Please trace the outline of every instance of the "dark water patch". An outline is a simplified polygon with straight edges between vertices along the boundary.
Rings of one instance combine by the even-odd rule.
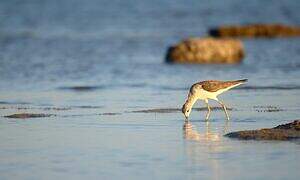
[[[38,107],[22,106],[24,107],[16,106],[8,106],[4,107],[5,106],[1,107],[0,108],[1,109],[9,109],[24,110],[40,110],[51,111],[49,110],[58,111],[62,111],[71,110],[71,107]]]
[[[43,103],[41,104],[36,104],[39,106],[50,107],[55,105],[52,104]]]
[[[184,87],[175,87],[160,85],[153,85],[149,87],[152,87],[153,89],[157,89],[171,91],[185,91],[189,89],[190,88]]]
[[[122,86],[127,87],[140,88],[145,87],[148,85],[144,83],[138,83],[136,84],[131,84],[119,85]]]
[[[203,107],[199,108],[193,108],[193,110],[200,111],[207,111],[207,107]],[[212,111],[213,110],[219,110],[223,111],[223,108],[221,107],[210,107]],[[235,110],[235,109],[228,107],[227,106],[227,110],[231,111],[234,110]]]
[[[145,87],[148,85],[144,83],[134,83],[132,84],[112,84],[102,85],[98,85],[84,86],[86,85],[78,86],[70,86],[60,87],[57,89],[64,90],[68,90],[81,92],[86,91],[91,91],[107,89],[118,88],[122,88],[126,87],[133,88],[140,88]]]
[[[68,117],[84,117],[93,116],[97,116],[100,114],[94,113],[92,114],[76,114],[62,115],[58,116],[61,117],[65,118]]]
[[[216,122],[219,120],[212,118],[208,120],[208,121],[203,118],[203,119],[190,120],[190,118],[188,122],[206,122],[204,123],[209,122]],[[183,120],[184,120],[184,119],[183,118]]]
[[[170,113],[177,112],[181,112],[181,110],[177,108],[160,108],[156,109],[150,109],[142,110],[130,111],[130,113]]]
[[[141,110],[129,111],[129,113],[168,113],[181,112],[181,109],[179,108],[156,108],[154,109],[149,109]],[[207,108],[206,107],[203,107],[199,108],[193,108],[194,111],[207,111]],[[221,107],[211,107],[211,110],[223,110],[223,108]],[[234,109],[230,108],[227,108],[227,110],[231,111]]]
[[[30,118],[47,117],[51,117],[53,116],[66,118],[67,117],[81,117],[98,116],[111,116],[120,115],[123,113],[108,112],[106,113],[101,113],[83,114],[79,114],[61,115],[54,114],[36,113],[19,113],[5,116],[3,117],[10,118],[22,118],[20,119]]]
[[[285,111],[285,110],[279,107],[270,105],[271,106],[253,106],[254,110],[257,112],[276,112]]]
[[[6,45],[6,44],[10,44],[20,40],[23,39],[28,39],[35,38],[36,36],[36,34],[32,31],[26,31],[12,32],[8,32],[0,31],[0,43]]]
[[[27,105],[32,103],[26,102],[19,101],[21,102],[17,101],[10,102],[8,101],[0,101],[0,104],[7,105]]]
[[[234,119],[230,121],[236,122],[240,122],[241,123],[246,122],[244,123],[253,122],[258,122],[256,120],[252,119],[243,119],[237,120]]]
[[[34,109],[36,108],[30,107],[11,107],[11,109],[23,110]]]
[[[127,106],[127,108],[144,108],[144,106],[134,105],[130,106]]]
[[[97,106],[87,105],[84,105],[80,106],[70,106],[74,108],[87,109],[99,109],[105,107],[103,106]]]
[[[71,107],[44,107],[46,108],[40,108],[40,109],[48,111],[47,110],[61,111],[71,110]]]
[[[22,110],[36,109],[37,109],[39,108],[27,107],[13,106],[5,106],[4,108],[4,106],[0,108],[1,109],[9,109]]]
[[[65,90],[78,91],[78,92],[93,91],[103,89],[107,88],[105,87],[107,86],[70,86],[68,87],[61,87],[58,89]]]
[[[11,104],[9,102],[1,101],[0,100],[0,104]]]
[[[291,85],[287,85],[283,86],[284,85],[276,86],[246,86],[248,85],[244,86],[237,87],[231,90],[300,90],[300,86]],[[151,86],[152,88],[157,89],[169,91],[188,91],[189,89],[189,87],[176,87],[156,85],[155,86]]]
[[[126,161],[122,162],[119,162],[119,165],[123,167],[129,168],[136,167],[145,166],[146,163],[144,162],[133,162]]]
[[[61,117],[81,117],[96,116],[110,116],[121,115],[122,113],[107,112],[105,113],[100,113],[84,114],[76,114],[64,115],[59,116]]]
[[[158,124],[101,124],[102,127],[125,127],[136,128],[151,127],[167,127],[170,125]]]
[[[35,118],[46,117],[57,116],[53,114],[44,114],[40,113],[42,114],[27,113],[17,113],[19,114],[14,114],[5,116],[3,117],[10,118],[18,118],[22,119],[29,118]]]
[[[244,90],[300,90],[300,86],[287,85],[285,86],[244,86],[238,87],[235,89]]]
[[[121,113],[101,113],[98,115],[106,115],[110,116],[117,115],[121,115]]]

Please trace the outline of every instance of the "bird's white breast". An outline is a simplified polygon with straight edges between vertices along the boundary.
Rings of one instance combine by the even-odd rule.
[[[202,100],[207,99],[216,99],[217,97],[217,95],[221,94],[217,92],[219,91],[215,92],[210,92],[203,89],[199,89],[196,93],[197,100],[198,99],[204,99]]]

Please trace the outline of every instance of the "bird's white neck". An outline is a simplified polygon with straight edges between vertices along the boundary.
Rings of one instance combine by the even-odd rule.
[[[195,95],[189,94],[187,99],[185,103],[188,108],[191,109],[197,100],[197,97],[193,96]]]

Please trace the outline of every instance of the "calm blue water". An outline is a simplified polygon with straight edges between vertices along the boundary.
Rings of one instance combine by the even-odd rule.
[[[224,133],[237,130],[271,127],[300,118],[300,70],[300,39],[243,39],[247,57],[241,65],[171,65],[163,63],[167,47],[185,38],[206,36],[209,28],[225,24],[266,23],[282,23],[292,25],[300,25],[300,3],[296,1],[217,1],[209,2],[197,0],[183,1],[176,0],[128,1],[113,1],[47,0],[41,1],[1,0],[0,6],[0,179],[52,179],[56,178],[81,179],[85,178],[98,179],[239,179],[297,179],[299,172],[300,151],[298,142],[248,142],[232,140],[221,137]],[[238,79],[248,77],[249,83],[245,86],[227,93],[221,97],[232,109],[230,123],[226,124],[223,112],[214,110],[210,124],[204,122],[205,112],[192,111],[191,118],[194,129],[183,130],[183,117],[180,112],[162,113],[132,113],[132,111],[162,108],[180,108],[185,99],[188,87],[195,82],[208,79]],[[21,120],[4,118],[3,116],[22,112],[56,114],[52,117]],[[276,107],[279,111],[265,112]],[[198,103],[198,108],[204,104]]]

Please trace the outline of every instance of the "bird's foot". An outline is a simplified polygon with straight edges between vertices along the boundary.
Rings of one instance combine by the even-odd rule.
[[[210,112],[208,112],[205,118],[205,121],[208,121],[210,116]]]
[[[208,122],[209,121],[209,117],[206,117],[205,120],[205,122]]]

